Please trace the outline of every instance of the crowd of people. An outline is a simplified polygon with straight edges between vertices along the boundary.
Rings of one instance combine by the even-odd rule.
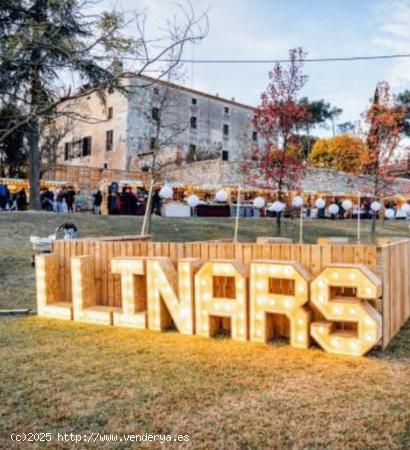
[[[54,190],[49,188],[42,189],[40,196],[41,204],[43,210],[52,212],[63,213],[78,212],[90,210],[95,214],[100,215],[103,201],[103,193],[98,189],[92,195],[92,199],[72,187],[63,186],[59,189]],[[121,193],[117,193],[108,197],[108,206],[111,214],[137,214],[137,208],[142,204],[145,210],[146,195],[146,191],[139,190],[138,196],[129,188],[124,188]],[[23,188],[16,192],[11,193],[8,185],[0,182],[0,211],[23,211],[28,209],[28,196],[25,189]],[[155,193],[153,200],[156,209],[160,201],[158,193]]]
[[[148,192],[142,188],[138,188],[135,193],[130,187],[124,186],[120,192],[111,186],[108,195],[108,210],[109,214],[141,215],[143,215],[145,211],[145,207],[148,197]],[[159,195],[159,190],[155,190],[152,194],[152,202],[151,200],[152,213],[160,215],[161,213],[161,199]]]
[[[109,185],[108,196],[105,201],[101,190],[96,190],[92,195],[84,195],[73,187],[69,186],[63,186],[59,189],[53,190],[47,187],[41,191],[41,204],[43,210],[61,213],[91,211],[95,214],[101,214],[101,208],[104,200],[109,214],[126,215],[144,215],[148,197],[148,191],[141,187],[134,190],[129,186],[123,186],[120,190],[117,182]],[[304,208],[304,214],[308,218],[355,219],[358,213],[357,204],[350,209],[345,211],[342,199],[335,197],[331,201],[339,207],[337,214],[330,214],[327,207],[319,209],[315,208],[315,201],[309,197]],[[10,192],[6,183],[0,183],[0,211],[23,211],[28,209],[28,196],[24,187],[15,192]],[[379,214],[371,209],[372,198],[362,198],[360,208],[360,216],[364,219],[371,219],[375,213],[378,218]],[[152,192],[151,210],[153,214],[161,215],[162,202],[158,189]],[[294,218],[299,216],[298,209],[290,207],[285,213],[286,217]],[[383,206],[387,208],[397,211],[401,208],[395,202],[390,201]],[[252,198],[242,198],[242,205],[253,205]],[[277,214],[267,210],[268,217]]]
[[[22,211],[27,210],[28,202],[27,194],[24,188],[23,188],[17,192],[13,193],[10,192],[7,185],[0,183],[0,211]]]
[[[42,190],[40,196],[42,209],[45,211],[51,211],[61,213],[66,213],[79,211],[83,211],[91,208],[87,207],[85,197],[78,191],[71,187],[63,187],[57,190],[52,190],[48,188]],[[0,183],[0,211],[25,211],[28,207],[28,196],[24,187],[15,192],[11,192],[6,183]],[[94,209],[97,204],[99,213],[102,201],[102,195],[99,190],[94,196]]]
[[[65,213],[79,211],[83,211],[85,208],[85,200],[82,195],[80,191],[75,191],[74,188],[68,188],[64,187],[56,191],[53,191],[47,188],[41,192],[41,202],[43,210],[56,212],[61,213]]]

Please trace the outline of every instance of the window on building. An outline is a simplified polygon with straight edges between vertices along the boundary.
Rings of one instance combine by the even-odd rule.
[[[107,118],[108,120],[113,118],[113,107],[109,107],[107,113]]]
[[[159,121],[159,108],[155,107],[153,108],[152,109],[152,119],[156,121]]]
[[[108,169],[108,164],[106,163],[104,163],[103,166],[104,169]]]
[[[193,105],[197,105],[197,98],[192,98],[191,101],[192,106]]]
[[[229,114],[229,107],[224,107],[224,114]]]
[[[91,136],[89,136],[82,139],[82,155],[83,157],[91,155],[92,147],[92,140]]]
[[[223,136],[227,137],[228,135],[229,137],[229,125],[227,124],[223,124]]]
[[[222,150],[222,160],[224,161],[228,161],[229,159],[229,152],[226,150]]]
[[[196,129],[197,127],[197,117],[191,117],[190,122],[190,124],[191,128]]]
[[[113,149],[113,130],[110,130],[106,131],[106,151],[112,151]]]
[[[156,139],[155,137],[151,137],[150,140],[150,150],[155,150],[156,146]]]
[[[64,152],[64,158],[65,160],[69,160],[71,157],[71,150],[72,144],[70,142],[66,142],[68,143],[65,143]]]
[[[252,140],[255,142],[257,142],[258,138],[257,133],[258,132],[254,131],[252,133]]]
[[[82,139],[80,139],[72,142],[71,147],[70,158],[78,158],[82,156]]]
[[[158,87],[154,87],[153,89],[153,93],[156,95],[159,95],[159,88]]]

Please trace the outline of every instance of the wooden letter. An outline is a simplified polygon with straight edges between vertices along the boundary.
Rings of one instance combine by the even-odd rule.
[[[114,311],[118,311],[119,308],[98,305],[97,300],[95,295],[94,282],[92,270],[92,256],[79,256],[71,258],[72,284],[73,305],[74,321],[108,325],[112,325],[113,321],[112,315]]]
[[[121,312],[113,312],[113,324],[119,326],[125,326],[143,329],[147,328],[147,310],[146,287],[146,283],[144,278],[141,277],[145,275],[145,258],[135,257],[118,257],[111,260],[112,273],[119,273],[121,276],[121,302],[122,308]]]
[[[147,259],[147,287],[148,309],[148,323],[149,329],[158,331],[166,329],[170,327],[172,320],[180,333],[191,335],[194,333],[194,308],[193,285],[193,276],[200,263],[199,259],[189,258],[181,259],[178,263],[178,274],[169,258],[162,257]]]
[[[311,300],[327,320],[332,321],[357,323],[357,333],[353,330],[337,330],[333,332],[334,328],[334,322],[316,322],[311,324],[311,334],[318,344],[328,352],[349,355],[363,355],[379,342],[382,336],[382,317],[366,299],[376,300],[381,296],[382,281],[364,265],[333,264],[327,267],[321,273],[311,284]],[[342,296],[333,293],[338,288],[356,288],[356,296],[351,295],[350,297]]]
[[[232,339],[243,341],[247,339],[247,273],[245,268],[241,263],[230,261],[206,262],[195,276],[195,300],[196,322],[196,334],[203,336],[211,336],[215,334],[218,328],[216,317],[221,317],[231,318],[231,335]],[[224,277],[224,279],[230,278],[233,282],[232,291],[230,296],[220,297],[215,288],[217,280],[213,277]]]
[[[71,302],[63,302],[61,298],[61,294],[59,286],[59,275],[58,256],[54,254],[49,254],[45,255],[37,255],[35,260],[36,272],[37,306],[37,312],[39,316],[51,317],[54,318],[68,320],[72,320],[72,306]]]
[[[250,288],[250,337],[253,342],[267,342],[270,337],[268,331],[266,313],[283,314],[290,320],[290,346],[301,348],[307,348],[309,344],[310,312],[304,305],[308,302],[310,274],[298,263],[283,261],[260,261],[251,263]],[[274,286],[279,285],[281,279],[290,280],[287,293],[271,292],[270,283]],[[290,285],[294,288],[289,289]]]

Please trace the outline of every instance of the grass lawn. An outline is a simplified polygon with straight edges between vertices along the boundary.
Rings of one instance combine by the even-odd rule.
[[[0,449],[27,448],[76,449],[80,448],[117,449],[136,448],[136,443],[63,444],[55,441],[56,433],[141,433],[189,435],[189,441],[182,446],[176,443],[168,444],[175,448],[219,449],[410,449],[410,323],[405,327],[385,352],[374,352],[366,358],[339,357],[330,355],[318,349],[296,350],[281,342],[267,345],[183,336],[173,332],[160,333],[56,321],[29,316],[22,318],[0,318]],[[18,213],[0,215],[0,308],[27,307],[35,309],[34,274],[30,264],[31,249],[28,239],[30,234],[47,235],[66,220],[75,221],[82,235],[130,234],[141,227],[140,219],[125,217],[94,217],[89,215],[59,216],[52,214]],[[232,236],[233,221],[225,219],[155,219],[154,225],[155,240],[197,240]],[[312,243],[318,235],[355,235],[354,224],[348,221],[319,221],[306,223],[306,238]],[[274,235],[274,222],[268,219],[241,221],[241,240],[252,240],[259,235]],[[53,432],[54,440],[49,444],[13,444],[8,437],[13,432],[41,432]],[[409,234],[408,223],[388,222],[380,234],[405,236]],[[297,222],[286,221],[282,234],[296,238]],[[137,448],[162,448],[168,445],[147,443]]]

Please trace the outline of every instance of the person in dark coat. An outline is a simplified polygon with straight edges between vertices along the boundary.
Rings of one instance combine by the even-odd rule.
[[[10,194],[8,188],[6,184],[0,184],[0,210],[6,210],[7,204],[9,200],[10,196]]]
[[[96,190],[98,191],[93,195],[93,210],[94,214],[99,215],[101,214],[101,206],[103,198],[100,190]]]
[[[28,203],[27,200],[27,196],[26,192],[24,188],[23,188],[18,192],[16,202],[17,200],[17,209],[20,211],[26,210],[27,208]]]
[[[67,204],[68,212],[74,212],[74,206],[76,193],[73,189],[69,189],[67,192],[66,199]]]
[[[161,197],[159,196],[159,192],[160,191],[156,190],[153,195],[152,200],[152,213],[156,214],[157,215],[161,215]]]

